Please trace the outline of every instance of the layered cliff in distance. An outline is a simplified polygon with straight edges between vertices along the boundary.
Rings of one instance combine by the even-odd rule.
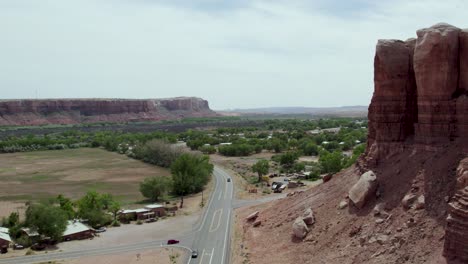
[[[71,124],[86,123],[109,122],[128,122],[169,120],[187,117],[205,117],[216,116],[217,114],[209,108],[208,102],[200,98],[188,97],[177,97],[179,98],[157,99],[52,99],[30,100],[0,100],[0,125],[5,126],[57,124]]]
[[[443,23],[417,31],[417,38],[404,41],[396,40],[378,40],[374,62],[374,92],[369,109],[369,132],[366,152],[356,165],[333,176],[331,180],[303,192],[299,192],[273,203],[239,212],[237,218],[243,238],[242,247],[236,263],[241,263],[246,260],[250,263],[340,263],[421,263],[443,264],[468,263],[468,188],[468,31]],[[301,239],[294,235],[294,220],[300,218],[306,208],[311,208],[315,217],[315,223],[307,228],[308,232]],[[244,218],[252,211],[260,211],[257,219],[262,225],[254,227]],[[375,175],[370,182],[365,176],[370,174]]]

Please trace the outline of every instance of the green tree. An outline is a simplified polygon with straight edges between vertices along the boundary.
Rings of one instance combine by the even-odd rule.
[[[171,166],[171,171],[173,183],[173,192],[176,194],[181,196],[181,207],[183,207],[183,197],[188,194],[197,192],[201,191],[206,184],[209,180],[209,177],[213,171],[213,165],[209,163],[209,157],[207,156],[196,155],[185,153],[180,156]]]
[[[336,151],[331,153],[327,151],[322,151],[319,158],[319,162],[323,170],[322,173],[335,173],[340,171],[343,167],[342,162],[343,164],[343,155],[340,151]]]
[[[85,196],[80,199],[77,203],[78,209],[78,216],[84,219],[87,219],[89,224],[94,227],[97,227],[105,225],[110,222],[110,218],[104,211],[105,203],[111,204],[110,202],[105,200],[109,198],[106,196],[104,197],[95,191],[88,191]]]
[[[112,201],[109,206],[109,213],[110,211],[113,215],[113,220],[114,222],[117,221],[117,215],[118,213],[121,209],[121,204],[117,201]]]
[[[167,177],[161,176],[159,177],[152,177],[144,179],[144,181],[140,183],[140,191],[144,197],[145,197],[149,199],[153,202],[157,201],[163,196],[168,193],[171,187],[171,179]]]
[[[292,168],[295,162],[298,158],[299,156],[297,153],[293,152],[289,152],[282,154],[280,157],[280,165],[282,165],[285,169],[289,169],[288,170]]]
[[[19,224],[19,214],[16,212],[12,212],[9,216],[9,217],[5,219],[3,223],[4,227],[13,227]]]
[[[269,162],[266,160],[263,159],[258,161],[252,166],[252,170],[253,172],[258,174],[258,181],[259,183],[262,179],[262,176],[267,174],[269,170]]]
[[[67,198],[61,194],[59,194],[56,199],[59,204],[60,208],[67,214],[68,219],[72,219],[75,218],[76,214],[75,210],[74,209],[74,205],[71,199]]]
[[[67,214],[61,209],[53,205],[41,204],[31,204],[26,211],[26,225],[33,230],[35,230],[40,234],[51,238],[57,240],[62,237],[63,233],[66,229],[67,223]]]

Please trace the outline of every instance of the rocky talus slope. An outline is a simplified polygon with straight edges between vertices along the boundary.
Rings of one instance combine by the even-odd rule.
[[[62,124],[92,123],[101,122],[124,122],[168,120],[186,117],[203,117],[216,116],[217,114],[210,109],[207,101],[199,98],[189,97],[178,97],[180,98],[157,99],[52,99],[30,100],[0,100],[0,125],[29,125]]]
[[[369,109],[369,130],[367,150],[356,165],[333,176],[331,180],[304,192],[298,192],[276,202],[236,212],[238,232],[243,241],[234,251],[240,253],[234,257],[237,263],[356,263],[468,263],[468,221],[467,206],[468,166],[468,30],[462,30],[447,24],[439,24],[417,31],[417,38],[404,41],[396,40],[378,40],[374,63],[374,93]],[[313,224],[306,226],[307,234],[296,235],[295,224],[308,208],[312,209],[315,220]],[[254,211],[259,211],[257,220],[262,225],[255,226],[244,218]]]

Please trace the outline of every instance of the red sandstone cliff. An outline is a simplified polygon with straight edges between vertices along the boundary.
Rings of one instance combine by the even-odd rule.
[[[54,124],[69,124],[84,123],[107,122],[150,121],[177,119],[185,117],[199,117],[214,116],[217,114],[210,109],[207,101],[199,98],[187,97],[178,97],[180,98],[158,99],[77,99],[24,100],[6,100],[0,101],[0,125],[31,125]]]
[[[374,93],[369,109],[369,132],[366,153],[355,166],[333,176],[331,180],[316,187],[264,206],[237,212],[238,232],[243,238],[240,257],[235,258],[237,262],[262,263],[427,263],[468,263],[468,140],[468,30],[462,30],[447,24],[438,24],[429,28],[418,30],[416,39],[401,40],[378,40],[374,62]],[[309,231],[302,240],[294,236],[293,224],[306,208],[312,208],[315,218],[315,224],[308,227]],[[358,184],[367,170],[371,170],[375,173],[378,184],[377,192]],[[356,207],[349,192],[357,187],[367,192],[362,208]],[[244,219],[248,214],[260,210],[257,220],[262,225],[254,226]]]

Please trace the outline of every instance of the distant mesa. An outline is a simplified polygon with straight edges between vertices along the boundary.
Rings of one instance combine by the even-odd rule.
[[[261,108],[239,109],[226,110],[220,111],[221,114],[226,115],[285,115],[306,114],[315,116],[346,117],[365,117],[367,114],[367,106],[343,106],[341,107],[269,107]]]
[[[47,99],[33,100],[29,99],[21,100],[0,100],[0,126],[62,124],[95,123],[102,122],[126,122],[149,121],[171,120],[189,117],[206,117],[217,116],[218,114],[210,109],[207,101],[200,98],[190,97],[176,97],[178,98],[158,99]]]

